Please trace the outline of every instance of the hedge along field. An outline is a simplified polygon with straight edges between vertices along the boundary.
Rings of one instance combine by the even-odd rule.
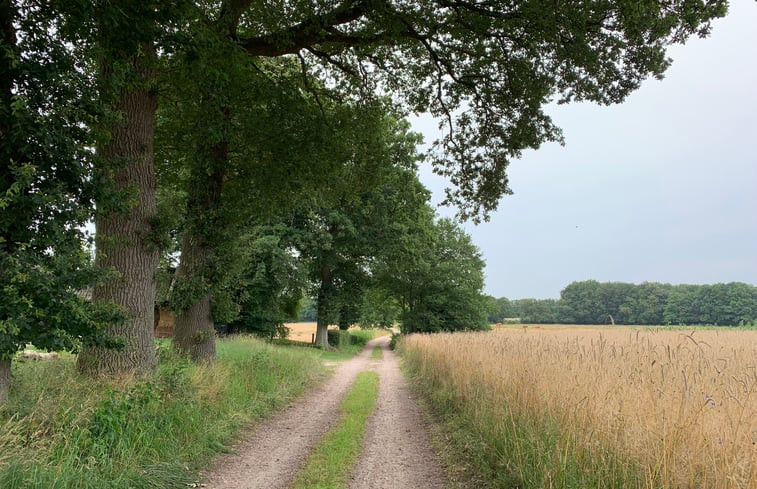
[[[208,366],[198,366],[176,356],[165,342],[159,348],[159,366],[154,375],[143,378],[126,378],[116,381],[94,380],[77,374],[72,357],[37,363],[14,362],[14,381],[8,402],[0,410],[0,489],[94,489],[191,487],[196,481],[197,471],[217,453],[223,451],[244,423],[269,416],[326,374],[317,353],[310,349],[273,347],[250,337],[232,337],[218,341],[218,363]]]
[[[447,416],[453,447],[468,460],[469,473],[480,473],[479,487],[544,487],[753,488],[757,485],[757,332],[728,330],[694,331],[631,330],[619,328],[600,330],[532,330],[407,336],[400,345],[408,369],[437,412]]]

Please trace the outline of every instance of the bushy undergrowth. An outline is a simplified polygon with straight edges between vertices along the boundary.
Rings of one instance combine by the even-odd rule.
[[[351,351],[360,352],[369,341],[378,335],[378,333],[384,330],[366,329],[358,330],[354,329],[349,331],[337,330],[329,330],[328,335],[329,343],[334,347],[342,351]]]
[[[213,366],[195,366],[177,357],[164,344],[159,347],[160,364],[155,374],[146,378],[121,379],[117,382],[95,381],[76,375],[73,359],[65,358],[50,362],[16,364],[13,371],[14,381],[9,401],[0,412],[0,488],[82,489],[155,488],[185,487],[196,479],[195,473],[214,453],[221,452],[243,423],[266,416],[302,391],[324,372],[316,354],[306,349],[278,348],[250,338],[230,338],[218,342],[219,361]]]
[[[399,341],[402,337],[403,336],[399,333],[392,333],[389,345],[390,350],[395,350]]]

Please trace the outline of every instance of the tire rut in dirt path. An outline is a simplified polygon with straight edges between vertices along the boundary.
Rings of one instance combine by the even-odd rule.
[[[370,353],[374,345],[385,342],[384,337],[371,340],[359,355],[339,365],[331,378],[276,416],[254,427],[239,444],[234,447],[234,454],[220,457],[211,469],[203,475],[205,487],[209,489],[275,489],[289,487],[293,479],[303,466],[313,448],[338,419],[339,408],[345,394],[354,381],[358,373],[371,367]]]
[[[406,380],[399,367],[397,357],[388,347],[388,338],[380,339],[383,350],[383,359],[377,370],[380,378],[379,393],[377,405],[368,425],[364,442],[364,451],[353,472],[349,485],[349,489],[405,489],[416,488],[433,489],[446,487],[447,483],[446,473],[431,447],[427,420],[417,403],[410,394]]]

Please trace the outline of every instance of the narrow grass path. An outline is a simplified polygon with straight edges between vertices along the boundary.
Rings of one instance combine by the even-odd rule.
[[[328,433],[311,454],[305,468],[298,475],[292,489],[338,489],[345,488],[348,477],[362,450],[366,424],[375,407],[378,395],[379,375],[372,371],[365,371],[358,374],[355,383],[348,393],[341,407],[342,418],[338,425]],[[371,358],[375,358],[376,349],[375,347]]]

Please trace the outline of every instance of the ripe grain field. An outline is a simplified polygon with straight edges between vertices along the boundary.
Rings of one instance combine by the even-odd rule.
[[[453,420],[451,429],[467,433],[460,446],[476,448],[467,455],[476,459],[468,470],[482,474],[482,487],[613,487],[742,489],[757,486],[757,331],[714,330],[666,330],[616,328],[594,329],[531,329],[506,329],[491,333],[467,333],[407,336],[400,345],[409,371],[437,409]]]
[[[312,342],[317,329],[317,322],[298,322],[296,323],[286,323],[285,326],[289,329],[289,333],[287,339],[294,341],[309,343]],[[373,331],[373,337],[378,336],[391,334],[386,330],[377,330],[370,330]],[[329,326],[329,330],[339,330],[338,326],[334,325]],[[352,326],[349,331],[359,331],[360,327]]]

